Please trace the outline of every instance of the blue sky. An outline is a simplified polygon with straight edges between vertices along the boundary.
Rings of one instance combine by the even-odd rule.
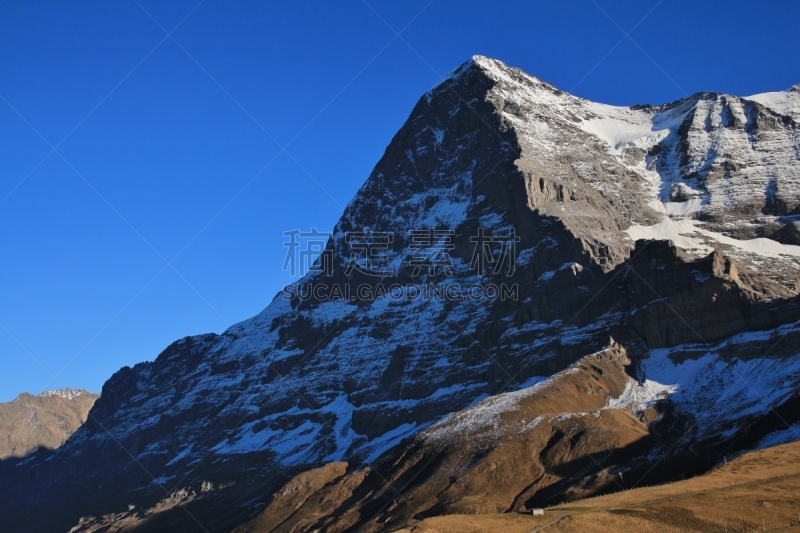
[[[187,335],[220,331],[259,312],[290,278],[282,271],[284,230],[315,228],[329,231],[419,97],[444,75],[476,53],[497,58],[583,97],[612,104],[662,103],[705,89],[742,95],[787,88],[800,82],[800,2],[734,2],[569,0],[561,2],[458,2],[445,0],[396,2],[259,2],[108,0],[89,2],[12,1],[0,3],[0,363],[0,401],[8,401],[21,392],[68,386],[97,390],[118,367],[152,359],[173,340]]]

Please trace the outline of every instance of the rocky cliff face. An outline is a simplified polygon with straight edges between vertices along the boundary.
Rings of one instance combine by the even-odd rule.
[[[606,348],[612,335],[631,363],[614,363],[611,377],[596,397],[575,399],[590,412],[603,403],[660,392],[647,402],[660,403],[675,431],[660,431],[649,419],[617,417],[620,443],[652,435],[642,454],[663,451],[675,459],[695,445],[712,459],[721,451],[750,446],[779,426],[773,408],[790,424],[798,417],[790,408],[798,397],[796,336],[799,241],[795,240],[800,164],[796,90],[744,98],[706,93],[661,106],[613,107],[582,100],[498,61],[476,56],[422,97],[334,229],[318,268],[273,301],[262,313],[223,332],[178,340],[152,362],[121,369],[108,381],[86,424],[55,452],[36,454],[23,464],[3,462],[0,511],[17,530],[94,531],[121,528],[223,531],[259,512],[288,479],[323,464],[349,464],[341,494],[357,490],[367,472],[361,465],[383,464],[413,441],[425,451],[426,436],[444,417],[497,394],[523,390]],[[507,510],[548,492],[550,499],[567,498],[572,474],[488,499]],[[376,522],[348,504],[335,511],[356,518],[339,523],[342,529]],[[548,442],[547,432],[573,434],[549,421],[530,443]],[[721,398],[738,409],[731,414],[708,418]],[[435,261],[420,251],[423,236],[440,252]],[[634,455],[620,456],[618,468],[638,468]],[[413,298],[413,290],[434,286],[440,292]],[[314,479],[340,474],[341,466],[330,466]],[[330,293],[333,287],[365,288],[359,293]],[[539,414],[557,416],[558,406],[546,406]],[[554,462],[578,457],[553,451]],[[577,396],[596,390],[583,383]],[[496,286],[504,297],[483,291]],[[638,377],[635,389],[624,373]]]
[[[36,396],[26,393],[7,403],[0,404],[0,459],[24,457],[38,448],[53,449],[57,448],[85,422],[89,411],[99,396],[84,390],[62,389],[46,391]]]

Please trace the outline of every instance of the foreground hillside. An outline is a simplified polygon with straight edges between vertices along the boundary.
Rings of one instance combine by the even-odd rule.
[[[755,531],[800,531],[800,443],[796,442],[747,453],[715,468],[707,474],[690,479],[659,486],[641,488],[548,508],[542,517],[515,514],[455,515],[429,518],[410,528],[396,531],[399,533],[488,533],[497,531],[527,533],[537,531],[547,525],[546,531],[558,533],[615,533],[621,531],[634,531],[643,533],[714,532],[747,533]],[[262,533],[268,530],[252,529],[253,533]]]
[[[90,410],[100,395],[83,390],[61,389],[42,393],[36,396],[24,393],[12,401],[0,404],[0,459],[24,457],[38,448],[55,449],[64,443],[86,420]]]
[[[674,414],[670,388],[649,380],[639,383],[626,373],[631,363],[624,348],[612,341],[610,347],[527,389],[490,398],[435,425],[370,466],[333,463],[297,476],[279,491],[259,516],[236,533],[320,531],[385,531],[412,526],[422,531],[432,523],[447,523],[450,515],[517,514],[534,507],[543,508],[555,502],[575,500],[670,479],[677,469],[683,476],[710,468],[709,457],[672,456],[662,447],[671,432],[686,432]],[[666,486],[646,492],[645,496],[630,496],[633,491],[605,498],[628,507],[654,495],[676,495],[702,487],[727,487],[730,479],[717,477],[696,478],[689,486]],[[750,476],[775,475],[783,463],[762,452],[754,452],[731,467],[741,481]],[[526,527],[525,523],[494,515],[486,527],[499,528],[498,521],[512,520],[508,527]],[[800,453],[800,446],[777,453],[781,460],[790,460]],[[790,428],[771,437],[773,442],[797,437]]]
[[[4,526],[16,531],[118,531],[225,532],[258,516],[285,530],[384,531],[406,527],[423,518],[452,513],[512,512],[533,505],[552,505],[641,483],[652,484],[706,472],[725,456],[755,447],[763,438],[800,421],[800,235],[800,88],[750,98],[705,92],[663,105],[618,107],[583,100],[501,62],[477,55],[423,95],[333,229],[317,267],[274,299],[261,313],[218,334],[197,335],[174,342],[153,360],[121,369],[106,382],[87,422],[58,449],[0,463],[0,513]]]

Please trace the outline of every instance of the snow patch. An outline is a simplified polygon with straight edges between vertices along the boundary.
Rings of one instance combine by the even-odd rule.
[[[77,397],[85,394],[89,394],[88,391],[82,389],[60,388],[62,389],[51,390],[47,390],[42,392],[37,396],[44,397],[49,397],[56,396],[71,400]]]
[[[713,346],[690,344],[669,348],[652,350],[650,356],[643,361],[643,372],[647,380],[660,384],[675,384],[676,388],[669,392],[669,398],[683,412],[692,414],[696,420],[696,431],[702,436],[707,437],[714,434],[735,433],[747,418],[760,416],[770,409],[779,406],[796,394],[800,384],[800,356],[785,358],[758,358],[746,361],[735,359],[729,362],[723,361],[716,354],[729,340]],[[705,353],[696,359],[687,358],[677,365],[669,355],[674,352],[683,353]]]
[[[334,433],[337,445],[337,449],[324,459],[327,461],[338,461],[344,458],[349,447],[358,435],[351,427],[352,420],[352,416],[355,406],[349,403],[346,394],[342,394],[329,404],[320,409],[320,411],[335,414],[337,421],[334,426]]]
[[[713,252],[713,248],[704,244],[697,239],[686,236],[694,233],[695,229],[693,221],[689,220],[673,220],[668,217],[663,217],[660,223],[650,226],[633,225],[625,231],[633,241],[642,240],[669,240],[679,247],[688,250],[695,250],[705,253]]]
[[[758,238],[746,240],[739,240],[714,232],[699,227],[700,222],[693,220],[674,220],[666,216],[658,223],[651,226],[632,225],[625,231],[632,240],[671,240],[678,247],[688,250],[710,253],[714,249],[705,241],[689,235],[699,235],[709,240],[734,247],[745,252],[763,257],[774,258],[785,256],[800,257],[800,246],[783,244],[768,238]]]
[[[613,155],[621,155],[626,148],[639,148],[646,151],[666,138],[679,124],[679,120],[669,120],[653,121],[647,114],[624,107],[620,107],[586,101],[584,105],[588,110],[594,114],[594,118],[582,121],[579,126],[582,130],[599,138],[609,146]]]
[[[178,462],[185,457],[193,450],[194,442],[188,446],[171,460],[165,466],[169,466]]]
[[[679,388],[679,384],[673,384],[665,385],[652,380],[645,380],[640,386],[631,380],[627,382],[626,387],[622,394],[616,398],[608,398],[606,408],[610,408],[629,411],[636,413],[642,412],[652,407],[658,402],[675,393]]]
[[[502,414],[514,410],[520,401],[540,390],[549,381],[578,371],[577,367],[571,367],[547,379],[531,378],[532,385],[520,390],[489,397],[481,401],[474,406],[448,416],[425,432],[425,438],[431,440],[448,440],[454,435],[475,435],[482,430],[489,429],[490,433],[502,433],[496,427]]]
[[[766,448],[800,440],[800,423],[796,423],[784,429],[771,432],[759,441],[756,447],[758,449]]]
[[[405,438],[417,432],[418,427],[417,423],[405,423],[387,432],[383,435],[372,440],[367,448],[369,452],[365,460],[366,464],[374,461],[384,453],[396,445]]]
[[[800,92],[794,91],[779,91],[775,92],[768,92],[744,97],[744,99],[754,101],[770,109],[779,114],[790,116],[796,120],[800,119]]]
[[[575,262],[568,262],[561,265],[557,270],[544,272],[539,277],[536,281],[548,281],[554,276],[557,271],[561,271],[571,269],[573,273],[573,275],[577,275],[578,273],[583,271],[583,267],[579,263]]]
[[[659,200],[652,200],[647,205],[658,212],[670,216],[686,216],[700,211],[703,207],[703,202],[701,198],[695,198],[682,202],[663,202]]]

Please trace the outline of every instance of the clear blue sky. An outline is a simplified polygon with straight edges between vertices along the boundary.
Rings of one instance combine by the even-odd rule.
[[[800,81],[800,1],[734,2],[572,0],[560,2],[460,2],[445,0],[397,2],[250,2],[122,0],[60,3],[22,0],[0,3],[0,335],[0,401],[62,385],[97,390],[118,367],[152,359],[172,341],[183,336],[224,329],[259,312],[290,278],[280,269],[284,258],[282,231],[313,227],[329,231],[422,93],[474,53],[495,57],[583,97],[612,104],[662,103],[705,89],[742,95],[786,88]]]

